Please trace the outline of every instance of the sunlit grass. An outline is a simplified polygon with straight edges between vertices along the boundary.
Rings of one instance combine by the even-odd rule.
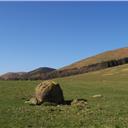
[[[79,75],[72,77],[62,78],[54,80],[59,82],[64,92],[65,100],[69,100],[77,98],[83,98],[88,100],[88,106],[80,110],[80,109],[76,107],[66,106],[29,106],[28,104],[24,104],[24,101],[30,98],[34,94],[34,90],[36,86],[41,81],[0,81],[0,128],[30,128],[28,127],[36,128],[81,128],[79,127],[86,128],[127,128],[128,124],[128,79],[127,80],[128,72],[125,70],[128,66],[127,65],[109,69],[100,71],[87,74]],[[95,99],[90,97],[96,94],[100,94],[104,97]],[[108,73],[112,73],[115,75],[103,75]]]

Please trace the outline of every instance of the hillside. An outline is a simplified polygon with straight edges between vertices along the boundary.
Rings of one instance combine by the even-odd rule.
[[[72,80],[76,79],[81,80],[85,80],[86,82],[89,81],[94,80],[98,81],[96,80],[103,82],[106,80],[107,81],[118,81],[119,83],[120,79],[126,81],[127,81],[128,71],[128,64],[123,64],[125,65],[115,66],[117,67],[112,67],[105,69],[92,72],[86,73],[81,74],[68,77],[62,78],[59,79],[68,79]]]
[[[93,64],[100,63],[113,60],[117,60],[128,57],[128,48],[123,48],[119,49],[113,50],[105,52],[104,52],[100,54],[87,58],[74,63],[61,69],[61,70],[70,69],[76,68],[80,68],[84,66],[92,65]]]
[[[48,74],[47,79],[52,78],[68,76],[79,74],[85,73],[89,72],[103,69],[116,66],[121,65],[128,63],[128,48],[120,48],[122,49],[118,49],[111,51],[109,51],[99,54],[98,55],[87,58],[72,64],[64,67],[58,70],[52,72]]]

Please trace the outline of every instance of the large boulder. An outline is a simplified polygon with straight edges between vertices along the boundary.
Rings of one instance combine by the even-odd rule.
[[[35,100],[36,98],[35,102],[36,100],[35,104],[41,104],[45,102],[49,102],[58,104],[62,104],[64,103],[64,99],[63,92],[59,84],[54,82],[55,81],[46,81],[42,82],[36,87],[35,92]]]

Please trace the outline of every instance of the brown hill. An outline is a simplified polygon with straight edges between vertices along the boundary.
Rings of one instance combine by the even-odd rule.
[[[48,76],[43,79],[48,79],[52,78],[68,76],[84,73],[88,73],[87,72],[99,70],[111,67],[120,65],[128,63],[128,48],[120,48],[122,49],[117,49],[112,51],[108,51],[97,55],[95,56],[90,57],[77,62],[70,65],[62,68],[58,70],[52,72],[47,75]]]
[[[79,61],[63,68],[61,70],[65,69],[80,68],[84,66],[87,66],[93,64],[100,63],[113,60],[117,60],[128,57],[128,48],[120,48],[122,49],[118,49],[110,51],[109,51],[99,54],[95,56],[90,57]]]

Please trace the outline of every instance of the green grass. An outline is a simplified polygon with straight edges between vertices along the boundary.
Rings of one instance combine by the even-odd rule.
[[[79,75],[72,77],[57,79],[55,81],[59,82],[64,92],[65,100],[69,100],[77,98],[83,98],[88,100],[88,106],[82,109],[76,107],[66,106],[29,106],[28,104],[24,104],[24,101],[30,98],[34,94],[34,90],[36,86],[41,81],[0,81],[0,128],[127,128],[128,126],[128,77],[127,79],[128,73],[128,65],[124,65],[126,66],[121,66],[114,68],[100,71],[87,74]],[[92,98],[90,97],[96,94],[101,94],[104,96],[101,98]]]

